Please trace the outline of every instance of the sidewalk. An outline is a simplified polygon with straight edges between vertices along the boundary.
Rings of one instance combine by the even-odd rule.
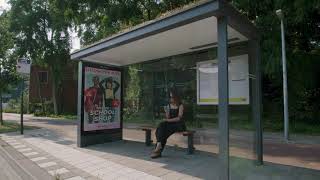
[[[196,137],[198,137],[198,143],[203,144],[216,144],[216,141],[218,133],[216,129],[211,129],[202,128],[200,129],[195,129],[197,132]],[[25,122],[45,122],[52,121],[52,124],[58,123],[55,121],[63,122],[64,125],[75,125],[77,124],[76,120],[72,120],[68,119],[69,120],[59,118],[43,117],[37,117],[30,114],[25,114],[24,116]],[[290,143],[309,144],[320,144],[320,136],[315,136],[299,134],[290,134]],[[281,143],[284,143],[283,133],[273,132],[263,132],[264,141],[269,141]],[[252,140],[253,136],[253,132],[242,130],[236,130],[230,129],[231,137],[242,137],[243,139]],[[9,120],[20,121],[20,114],[12,113],[3,113],[4,120]],[[124,128],[129,129],[138,129],[142,124],[130,123],[124,123]]]
[[[270,133],[266,132],[264,135],[264,161],[267,162],[298,167],[320,170],[320,136],[313,136],[299,135],[293,136],[293,141],[287,143],[283,141],[282,134],[278,133]],[[36,126],[51,130],[60,136],[71,139],[73,142],[76,138],[76,131],[77,133],[76,121],[68,120],[54,119],[28,116],[29,119],[25,121],[25,124]],[[230,130],[230,154],[235,157],[249,159],[254,159],[254,133],[249,131]],[[197,150],[213,154],[218,154],[218,133],[216,129],[198,129],[195,135],[195,146]],[[127,123],[124,124],[123,135],[126,140],[144,142],[144,134],[140,128],[141,124]],[[186,138],[179,135],[173,135],[168,139],[168,144],[172,146],[176,146],[184,148],[186,147]],[[4,117],[8,119],[19,120],[19,114],[9,114],[5,113]],[[154,132],[152,132],[152,136],[154,139]]]
[[[53,131],[45,129],[37,129],[35,130],[27,131],[24,136],[18,135],[17,133],[1,134],[0,139],[4,141],[31,160],[30,162],[44,169],[48,174],[48,179],[51,179],[58,174],[63,179],[75,180],[88,179],[172,179],[205,179],[212,180],[217,179],[218,171],[217,154],[197,150],[195,155],[186,155],[185,150],[174,146],[168,147],[163,154],[163,158],[153,160],[148,157],[152,147],[146,147],[144,143],[127,140],[91,146],[84,148],[77,148],[74,139],[63,137]],[[231,169],[231,179],[238,180],[274,179],[289,180],[318,180],[320,177],[320,171],[309,169],[271,163],[267,163],[263,166],[255,166],[253,161],[243,158],[235,157],[231,157],[230,161]]]

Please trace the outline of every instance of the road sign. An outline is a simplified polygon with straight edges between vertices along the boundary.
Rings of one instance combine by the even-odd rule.
[[[17,67],[16,65],[17,71],[17,72],[21,74],[28,75],[30,74],[31,66],[31,60],[26,58],[19,58],[17,61]]]

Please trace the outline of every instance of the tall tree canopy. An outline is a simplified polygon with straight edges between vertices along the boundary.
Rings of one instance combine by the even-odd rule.
[[[77,27],[79,36],[82,40],[82,44],[86,45],[101,39],[115,33],[128,27],[130,27],[155,18],[162,13],[175,9],[179,7],[190,3],[197,0],[111,0],[103,0],[105,1],[97,0],[88,1],[84,0],[72,0],[68,2],[70,7],[67,11],[68,17],[73,20],[75,28]]]
[[[9,85],[14,83],[16,81],[17,77],[15,73],[15,67],[16,62],[13,57],[13,52],[12,52],[14,45],[13,40],[12,42],[13,35],[9,30],[9,24],[10,26],[9,20],[8,13],[5,12],[0,15],[0,40],[1,38],[0,45],[0,95],[8,89]]]
[[[169,11],[199,0],[79,0],[10,0],[11,7],[9,22],[12,33],[16,34],[14,39],[15,51],[19,56],[28,56],[37,64],[49,67],[54,76],[54,98],[61,82],[63,70],[69,57],[70,43],[70,31],[75,30],[81,39],[81,44],[86,45],[111,35],[121,30],[153,19],[168,11]],[[281,105],[282,88],[280,22],[275,13],[278,8],[284,11],[287,46],[289,91],[289,102],[294,111],[290,114],[300,118],[302,114],[296,114],[302,112],[308,116],[301,118],[313,119],[320,116],[318,111],[320,102],[319,98],[320,90],[320,67],[320,0],[232,0],[231,3],[244,15],[257,26],[261,35],[261,47],[264,76],[264,91],[266,103]]]
[[[13,36],[13,35],[9,30],[9,19],[8,14],[7,12],[3,12],[0,16],[0,121],[1,125],[3,124],[2,117],[2,97],[3,93],[7,91],[10,85],[14,84],[16,82],[17,78],[16,74],[14,73],[15,71],[15,61],[13,61],[12,54],[12,49],[14,45],[12,40]]]
[[[253,22],[259,30],[261,35],[261,47],[264,75],[264,86],[265,100],[274,106],[274,103],[281,105],[282,89],[281,47],[280,25],[280,21],[274,12],[278,9],[282,9],[284,13],[284,18],[287,56],[289,96],[290,114],[293,118],[316,121],[320,116],[318,112],[320,101],[320,72],[320,0],[266,0],[262,1],[258,0],[233,0],[232,3],[237,8]]]
[[[67,1],[59,0],[10,0],[11,8],[10,15],[11,31],[18,35],[14,39],[16,53],[21,57],[28,57],[36,64],[47,67],[49,68],[53,78],[52,95],[53,96],[54,112],[58,114],[57,94],[61,92],[61,82],[63,77],[64,69],[69,58],[70,44],[70,35],[69,31],[71,27],[71,24],[66,17],[66,9]]]

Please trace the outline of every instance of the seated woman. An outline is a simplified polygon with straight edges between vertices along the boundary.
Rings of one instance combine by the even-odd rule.
[[[176,132],[186,131],[186,127],[184,122],[182,118],[184,109],[182,104],[180,101],[180,99],[174,91],[170,91],[170,101],[166,108],[165,109],[166,115],[166,119],[157,126],[156,133],[155,133],[157,141],[156,146],[154,150],[151,155],[151,158],[156,158],[161,157],[161,154],[166,144],[167,140],[170,136]]]

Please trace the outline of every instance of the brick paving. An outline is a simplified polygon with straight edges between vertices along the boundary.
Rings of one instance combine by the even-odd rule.
[[[173,146],[166,147],[162,158],[153,160],[148,157],[152,147],[147,147],[143,144],[145,143],[127,140],[90,146],[85,148],[77,148],[74,141],[58,135],[55,132],[44,129],[36,129],[38,130],[26,131],[24,136],[13,133],[4,134],[0,135],[1,139],[5,141],[26,157],[34,161],[33,163],[42,168],[52,177],[58,176],[62,179],[76,180],[87,179],[91,180],[108,179],[144,179],[148,180],[157,179],[205,179],[212,180],[217,179],[219,166],[218,159],[216,154],[197,150],[194,155],[187,155],[184,148]],[[292,166],[289,166],[267,162],[264,166],[255,166],[253,161],[247,158],[237,157],[230,157],[230,169],[231,179],[240,180],[272,179],[291,180],[318,180],[320,177],[320,171]]]
[[[152,160],[148,157],[152,147],[144,147],[144,133],[134,125],[126,124],[123,130],[125,141],[116,142],[97,145],[84,148],[77,148],[75,144],[76,134],[76,123],[71,121],[44,119],[39,118],[35,119],[30,116],[25,123],[42,127],[41,129],[26,132],[24,137],[14,133],[5,134],[0,136],[4,138],[8,137],[6,141],[17,148],[16,150],[29,159],[40,157],[45,157],[47,158],[34,163],[38,166],[45,169],[49,176],[49,171],[65,168],[69,171],[62,174],[64,179],[70,178],[79,179],[101,179],[107,177],[97,177],[105,168],[103,161],[106,160],[112,165],[116,164],[156,177],[162,179],[217,179],[218,169],[218,158],[217,160],[218,147],[217,138],[218,134],[216,129],[203,129],[197,131],[195,139],[197,149],[196,154],[189,156],[185,154],[186,141],[185,137],[179,136],[175,136],[170,137],[168,143],[170,147],[166,149],[161,159]],[[232,156],[230,159],[230,164],[231,168],[230,173],[232,179],[240,180],[263,179],[296,179],[307,180],[320,179],[319,170],[320,172],[320,137],[314,136],[298,136],[292,135],[293,142],[287,143],[281,141],[281,135],[274,133],[264,133],[264,156],[265,166],[254,166],[254,144],[252,132],[238,131],[230,130],[230,152]],[[95,159],[104,160],[99,163],[88,166],[87,159],[81,157],[73,162],[77,164],[77,166],[70,164],[72,157],[59,157],[55,156],[48,150],[44,149],[46,143],[52,145],[51,147],[61,146],[79,151]],[[108,179],[125,179],[126,177],[115,175],[110,175]],[[119,173],[116,168],[110,165],[108,170],[112,172]],[[134,175],[128,178],[135,179]],[[13,120],[17,117],[10,116]]]

